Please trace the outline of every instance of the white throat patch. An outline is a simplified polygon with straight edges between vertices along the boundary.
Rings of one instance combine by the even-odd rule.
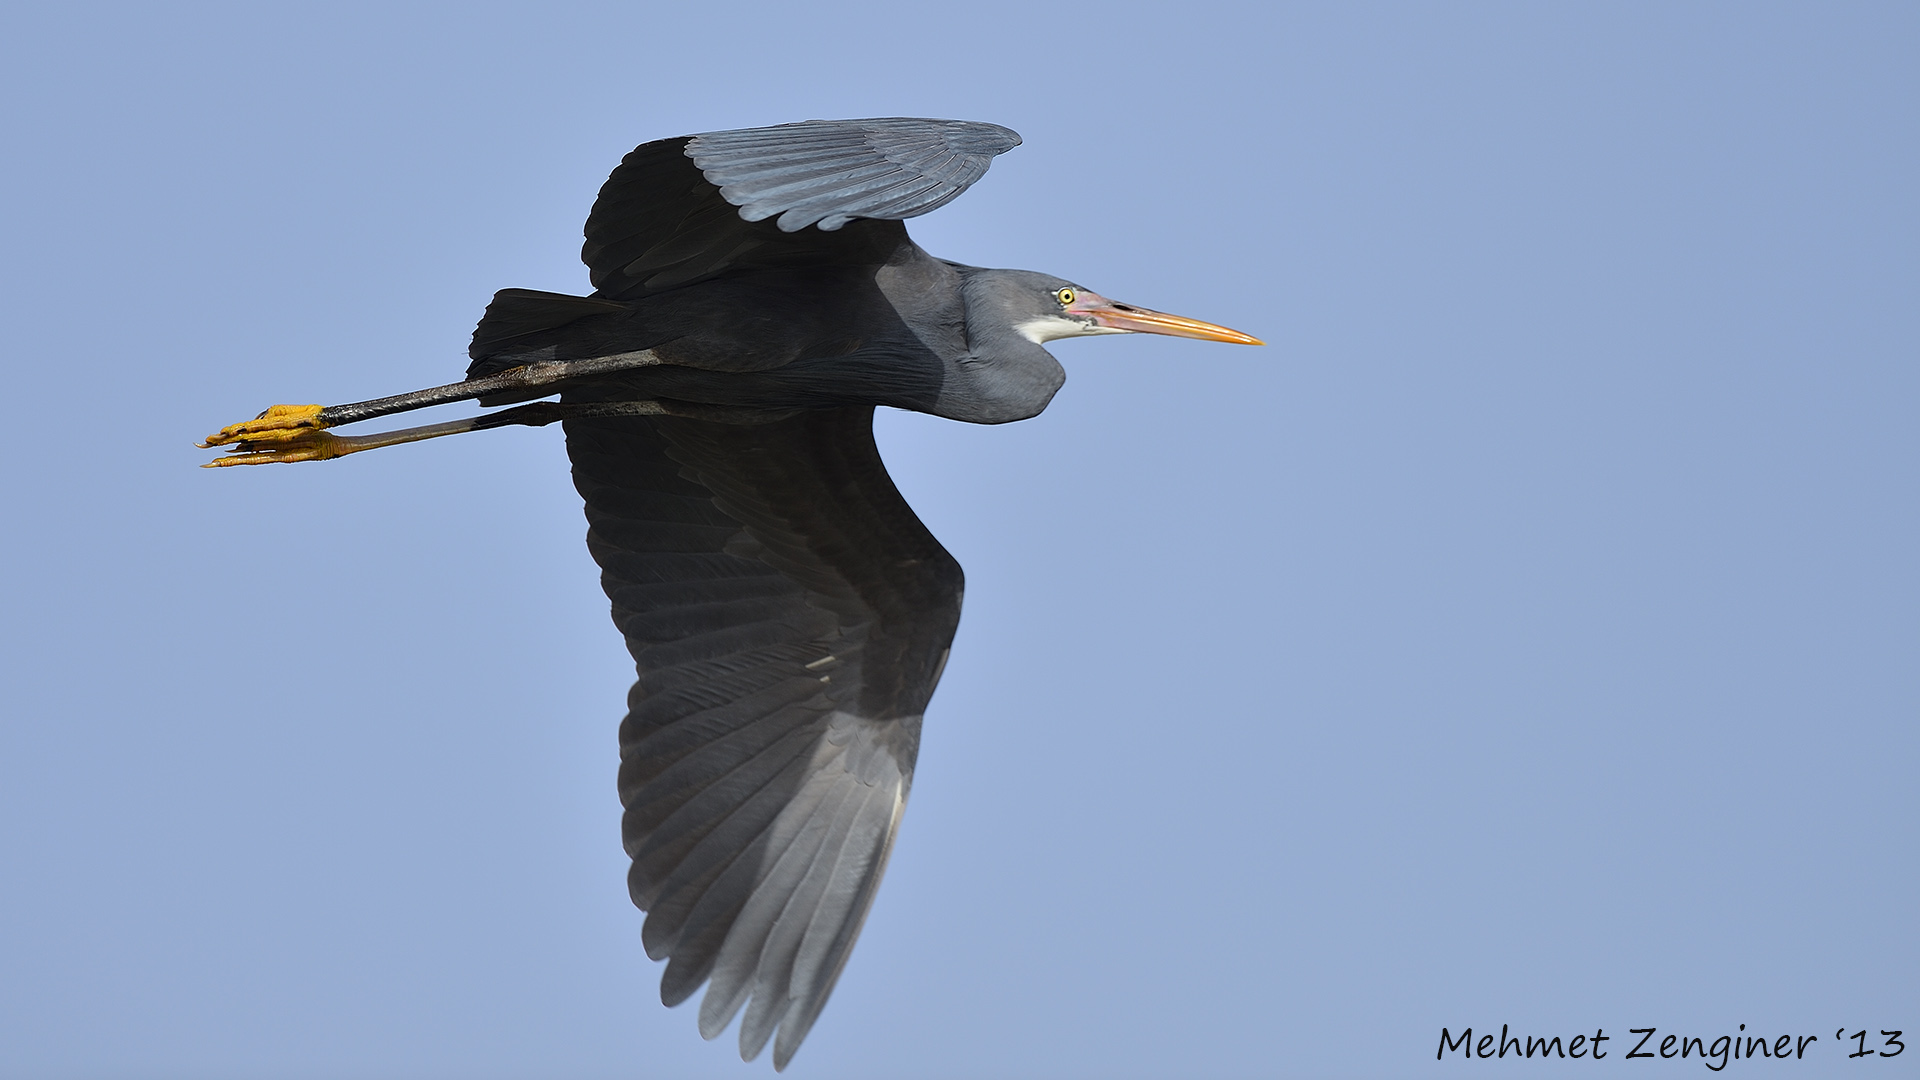
[[[1060,315],[1046,315],[1017,324],[1014,328],[1020,335],[1037,344],[1044,344],[1053,340],[1071,337],[1132,333],[1128,330],[1092,325]]]

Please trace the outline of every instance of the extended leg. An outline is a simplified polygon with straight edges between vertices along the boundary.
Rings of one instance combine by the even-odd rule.
[[[669,411],[654,401],[565,404],[556,402],[538,402],[466,419],[364,436],[337,436],[316,427],[301,429],[275,429],[267,439],[235,438],[235,452],[201,466],[205,468],[325,460],[364,450],[509,425],[542,426],[561,420],[616,416],[664,415]],[[306,407],[275,407],[294,410]]]
[[[540,388],[574,378],[604,374],[663,363],[651,350],[569,361],[538,361],[495,375],[368,401],[332,406],[273,406],[252,420],[230,425],[208,437],[202,446],[209,447],[232,444],[271,444],[307,441],[322,429],[435,405]],[[245,464],[228,458],[226,463]]]

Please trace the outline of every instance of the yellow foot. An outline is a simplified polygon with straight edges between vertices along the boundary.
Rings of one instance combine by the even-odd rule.
[[[251,438],[235,440],[234,452],[201,466],[207,468],[243,465],[328,460],[361,449],[347,440],[323,431],[310,430],[273,431],[265,439]]]
[[[204,448],[237,443],[250,444],[296,442],[318,433],[325,425],[318,418],[324,407],[319,405],[274,405],[252,420],[230,425],[211,435],[200,445]]]

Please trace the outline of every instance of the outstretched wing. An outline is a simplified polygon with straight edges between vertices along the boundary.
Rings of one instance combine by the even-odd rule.
[[[738,269],[884,261],[906,238],[897,222],[944,206],[987,172],[992,158],[1020,143],[1019,135],[1001,126],[968,121],[883,118],[865,120],[819,121],[705,134],[646,143],[628,155],[603,187],[586,224],[583,255],[598,296],[627,301]]]
[[[701,1034],[713,1039],[746,1004],[739,1035],[742,1058],[753,1059],[777,1028],[774,1064],[783,1068],[815,1021],[844,965],[878,885],[909,792],[921,721],[959,620],[961,569],[912,513],[885,473],[872,437],[870,407],[802,413],[766,424],[735,425],[666,417],[566,422],[568,449],[590,524],[588,542],[639,673],[621,731],[620,790],[633,900],[648,913],[642,936],[650,957],[670,959],[662,981],[662,1001],[676,1005],[710,982],[700,1013]]]

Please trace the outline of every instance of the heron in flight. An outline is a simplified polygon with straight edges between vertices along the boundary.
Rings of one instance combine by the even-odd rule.
[[[464,382],[341,406],[280,406],[209,436],[206,445],[234,448],[212,466],[324,460],[368,449],[504,425],[560,422],[589,524],[587,542],[639,674],[620,733],[623,837],[647,955],[667,961],[660,996],[676,1006],[707,984],[698,1027],[711,1040],[745,1007],[738,1044],[749,1061],[774,1037],[773,1065],[783,1070],[817,1019],[849,955],[877,889],[909,792],[924,711],[944,668],[961,609],[963,572],[896,491],[876,450],[871,423],[877,405],[994,425],[1040,414],[1065,378],[1044,343],[1066,337],[1140,332],[1260,345],[1236,330],[1109,300],[1070,281],[1035,272],[972,267],[932,257],[909,238],[902,221],[951,202],[1021,139],[1010,129],[973,121],[894,118],[800,123],[652,141],[630,152],[601,189],[586,224],[583,254],[595,291],[588,297],[515,289],[497,292],[474,333]],[[506,407],[468,419],[358,437],[333,434],[336,426],[452,401]]]

